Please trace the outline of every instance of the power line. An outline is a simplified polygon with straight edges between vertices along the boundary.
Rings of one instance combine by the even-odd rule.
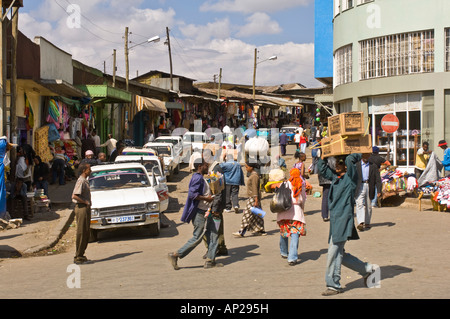
[[[80,15],[85,19],[90,22],[90,23],[98,28],[103,31],[106,32],[113,34],[122,35],[122,33],[116,32],[111,31],[103,28],[104,27],[101,27],[95,23],[90,19],[86,16],[80,12]],[[74,5],[71,3],[67,0],[64,0],[70,5]]]
[[[79,26],[91,34],[100,39],[104,41],[112,43],[118,45],[123,45],[120,43],[116,42],[105,39],[98,35],[94,33],[82,25]],[[66,10],[61,4],[59,4],[57,0],[54,0],[55,4],[56,3],[69,17],[70,15]]]

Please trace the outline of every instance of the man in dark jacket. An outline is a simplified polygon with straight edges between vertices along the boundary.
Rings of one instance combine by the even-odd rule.
[[[356,215],[358,223],[357,229],[361,231],[370,228],[370,224],[372,213],[372,201],[376,196],[380,197],[382,188],[380,173],[377,165],[369,162],[370,153],[368,154],[363,154],[361,159],[356,165],[358,177],[355,196],[356,200]]]
[[[210,268],[224,265],[215,263],[215,257],[217,252],[218,232],[213,220],[213,214],[207,214],[210,204],[213,200],[209,187],[204,179],[203,175],[208,173],[209,164],[203,160],[194,163],[195,172],[192,177],[189,184],[188,197],[181,217],[181,221],[188,223],[192,221],[194,228],[193,237],[186,242],[178,251],[170,253],[168,256],[175,271],[179,269],[177,262],[179,258],[183,258],[189,254],[202,240],[204,233],[207,237],[208,245],[208,252],[204,268]],[[205,230],[206,223],[206,232]]]
[[[337,158],[334,172],[323,159],[319,159],[318,165],[320,174],[326,178],[332,181],[328,199],[329,200],[330,218],[329,244],[327,261],[326,280],[327,290],[321,294],[327,296],[334,295],[342,292],[342,288],[340,284],[341,264],[359,273],[367,280],[371,274],[375,271],[375,265],[363,262],[357,258],[344,251],[345,243],[349,240],[360,239],[354,225],[354,217],[355,191],[358,180],[358,175],[355,164],[362,159],[360,154],[350,154],[344,159]]]
[[[285,156],[286,154],[286,146],[288,143],[288,137],[285,130],[283,130],[281,135],[280,136],[279,141],[281,148],[281,156]]]

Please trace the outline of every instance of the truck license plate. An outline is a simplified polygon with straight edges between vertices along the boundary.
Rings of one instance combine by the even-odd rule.
[[[116,223],[133,222],[135,220],[134,217],[135,216],[121,216],[119,217],[115,217],[111,218],[111,223]]]

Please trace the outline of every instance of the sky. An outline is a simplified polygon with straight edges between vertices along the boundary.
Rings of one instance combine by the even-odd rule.
[[[314,79],[314,0],[122,0],[24,0],[24,7],[19,10],[19,30],[32,40],[36,36],[43,37],[61,49],[71,54],[74,59],[112,75],[113,67],[113,50],[116,49],[117,71],[118,76],[125,76],[125,65],[124,42],[125,28],[129,27],[129,57],[130,79],[153,70],[170,72],[169,51],[166,42],[166,27],[169,27],[173,72],[200,82],[212,81],[222,68],[222,82],[251,85],[253,81],[254,52],[257,48],[256,85],[278,85],[292,83],[300,83],[308,87],[322,87],[321,83]],[[160,42],[147,43],[147,39],[160,36]],[[277,60],[266,60],[273,56],[277,56]]]

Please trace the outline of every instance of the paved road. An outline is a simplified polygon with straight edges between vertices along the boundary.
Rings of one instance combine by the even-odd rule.
[[[79,266],[80,281],[72,280],[75,273],[71,271],[73,251],[47,256],[0,260],[1,287],[8,287],[0,290],[0,298],[105,298],[200,299],[293,299],[324,298],[320,294],[325,288],[324,277],[329,223],[323,222],[320,213],[320,199],[309,196],[306,204],[307,236],[300,239],[299,251],[300,265],[288,266],[286,260],[280,258],[278,245],[279,237],[275,217],[269,210],[270,195],[264,195],[262,207],[266,209],[265,226],[269,236],[259,237],[235,238],[230,234],[238,229],[242,214],[225,214],[225,232],[229,255],[217,259],[226,266],[222,268],[203,269],[205,248],[201,245],[185,258],[179,261],[180,270],[174,271],[167,258],[167,253],[176,250],[192,236],[192,225],[180,223],[181,212],[186,196],[190,176],[185,167],[179,176],[180,182],[170,183],[172,197],[171,212],[165,213],[171,227],[162,229],[160,237],[150,239],[145,232],[139,230],[121,231],[101,234],[99,242],[88,245],[87,255],[94,263]],[[346,292],[332,298],[337,299],[360,298],[364,299],[419,298],[450,298],[450,267],[449,263],[450,243],[449,214],[429,211],[419,212],[415,209],[393,208],[386,207],[374,210],[372,230],[360,233],[361,240],[347,242],[346,250],[363,260],[378,264],[381,268],[381,288],[364,288],[363,281],[359,275],[343,267],[341,282]],[[243,207],[245,190],[241,188],[241,204]],[[68,288],[78,282],[81,288]]]

